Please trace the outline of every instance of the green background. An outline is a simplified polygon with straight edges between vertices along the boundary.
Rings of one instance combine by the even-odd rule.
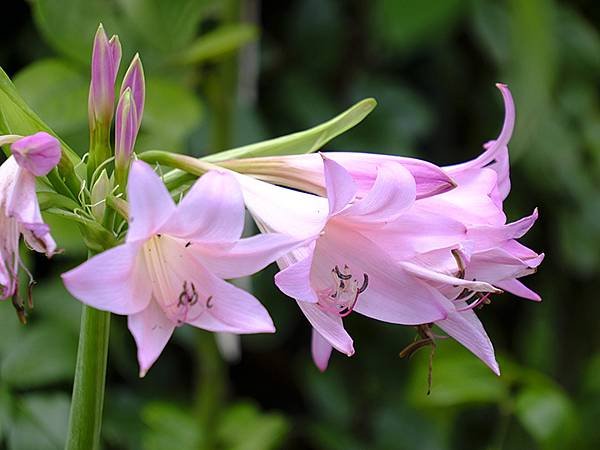
[[[504,110],[494,83],[503,81],[511,87],[517,106],[517,127],[510,148],[513,191],[504,205],[510,219],[518,219],[539,206],[541,218],[523,242],[548,256],[537,273],[524,281],[545,299],[540,305],[504,293],[478,313],[496,347],[503,375],[498,379],[465,349],[447,340],[439,342],[434,360],[432,394],[427,393],[427,350],[406,361],[397,354],[416,334],[410,327],[391,326],[353,315],[346,320],[358,353],[351,359],[335,353],[327,372],[321,375],[310,360],[310,328],[293,301],[276,292],[272,286],[273,266],[252,279],[253,290],[273,315],[278,334],[242,337],[242,359],[229,364],[220,360],[210,334],[182,327],[144,380],[138,379],[134,345],[123,318],[113,316],[103,436],[105,449],[323,449],[327,450],[390,449],[600,449],[600,308],[597,291],[600,256],[600,11],[594,0],[563,1],[371,0],[218,1],[202,0],[35,0],[3,3],[0,37],[0,62],[28,103],[57,133],[82,154],[87,148],[87,96],[91,43],[98,22],[120,36],[124,51],[121,74],[134,53],[139,50],[146,70],[147,104],[137,150],[161,149],[201,155],[307,128],[330,118],[363,97],[375,97],[380,105],[363,123],[326,146],[326,150],[349,150],[415,156],[442,165],[473,159],[500,130]],[[87,255],[74,225],[49,217],[54,237],[65,251],[50,262],[37,255],[23,253],[36,276],[35,306],[27,326],[20,326],[9,302],[0,305],[0,449],[61,449],[65,438],[81,306],[65,292],[57,275],[79,263]]]

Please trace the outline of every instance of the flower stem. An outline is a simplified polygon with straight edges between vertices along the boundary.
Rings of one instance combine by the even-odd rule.
[[[215,438],[214,433],[215,425],[221,412],[227,388],[226,381],[225,364],[218,350],[216,343],[214,334],[206,332],[197,332],[197,368],[198,374],[196,378],[199,382],[196,389],[195,411],[198,422],[203,432],[204,437],[203,442],[203,448],[214,448],[214,442]]]
[[[110,313],[98,310],[84,305],[82,312],[79,343],[67,438],[65,450],[96,450],[100,448],[100,433],[101,429],[108,347],[110,323]]]

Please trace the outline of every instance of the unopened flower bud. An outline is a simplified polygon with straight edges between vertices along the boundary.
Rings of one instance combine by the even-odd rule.
[[[94,38],[91,72],[91,78],[88,107],[90,124],[91,129],[95,128],[97,122],[101,123],[108,128],[113,116],[115,89],[115,82],[121,58],[121,47],[119,39],[115,34],[109,41],[101,23]]]
[[[136,133],[139,129],[141,124],[143,114],[145,99],[145,81],[143,68],[139,54],[136,54],[133,59],[124,77],[121,88],[120,95],[121,97],[127,89],[130,89],[133,103],[134,103],[137,115]]]
[[[112,181],[109,178],[106,170],[103,170],[98,179],[92,188],[91,193],[92,212],[95,218],[99,221],[103,220],[106,207],[106,198],[111,192],[113,185]]]
[[[18,164],[36,176],[45,176],[57,165],[61,157],[61,146],[59,142],[56,138],[45,132],[39,132],[33,135],[24,137],[14,142],[11,146],[11,150],[14,157]]]

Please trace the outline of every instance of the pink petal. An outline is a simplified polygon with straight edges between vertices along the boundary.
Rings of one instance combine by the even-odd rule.
[[[523,298],[535,301],[542,301],[541,297],[537,293],[530,289],[517,279],[508,279],[504,280],[495,282],[498,287],[506,291]]]
[[[175,205],[162,181],[149,165],[141,161],[134,161],[131,165],[128,184],[129,218],[129,228],[127,236],[127,242],[147,239],[158,232],[161,227],[171,216],[175,210]]]
[[[440,168],[428,162],[416,159],[369,153],[347,152],[324,152],[325,156],[341,165],[349,172],[357,186],[359,195],[365,195],[371,188],[376,178],[379,167],[389,164],[400,164],[411,173],[416,183],[416,198],[424,198],[451,190],[455,185],[449,176]],[[271,161],[278,163],[290,172],[302,177],[311,187],[310,191],[319,195],[325,195],[325,184],[322,159],[318,154],[308,154],[306,155],[292,155],[277,157],[267,157],[262,160],[266,162]]]
[[[491,226],[487,225],[471,227],[468,232],[468,239],[474,242],[475,247],[479,251],[489,249],[495,247],[500,243],[512,239],[517,239],[525,235],[534,224],[538,217],[538,212],[536,207],[532,215],[528,216],[517,221],[503,226]]]
[[[466,163],[450,166],[445,168],[451,177],[455,177],[459,172],[473,168],[478,169],[486,167],[496,171],[497,175],[497,183],[499,198],[502,200],[506,198],[510,190],[510,186],[508,156],[508,151],[507,146],[514,130],[515,116],[515,110],[514,103],[510,91],[506,85],[498,83],[496,86],[500,89],[504,101],[505,113],[504,123],[500,134],[495,140],[490,142],[485,145],[486,151],[475,159]]]
[[[451,191],[416,202],[417,207],[421,210],[443,215],[463,223],[467,226],[492,225],[505,225],[506,218],[501,208],[492,199],[490,195],[496,187],[497,175],[493,170],[485,168],[464,171],[453,175],[458,186]]]
[[[412,205],[416,197],[416,183],[409,171],[404,168],[399,164],[389,163],[379,167],[374,185],[366,195],[341,213],[345,217],[353,221],[358,221],[367,223],[392,221],[396,218]]]
[[[320,371],[324,372],[327,368],[328,364],[333,348],[325,338],[323,338],[317,330],[313,328],[312,331],[312,336],[311,351],[314,363],[318,367]]]
[[[436,288],[436,284],[447,285],[457,287],[457,286],[477,292],[501,293],[502,291],[498,289],[486,282],[458,278],[434,271],[420,265],[408,262],[402,262],[398,264],[408,272],[423,280],[433,283]]]
[[[35,176],[29,171],[19,166],[13,157],[9,157],[2,166],[4,171],[9,171],[14,178],[12,188],[9,192],[5,192],[9,197],[5,207],[5,212],[9,217],[13,217],[19,222],[21,231],[30,247],[39,252],[44,253],[49,257],[55,253],[56,248],[56,244],[49,232],[49,227],[44,222],[40,211],[36,193],[36,183]]]
[[[349,356],[354,354],[353,340],[349,335],[344,328],[342,318],[323,311],[317,305],[306,302],[296,302],[315,330],[332,346],[337,350]]]
[[[363,233],[375,242],[379,242],[381,247],[391,256],[394,261],[400,261],[411,259],[417,254],[426,253],[438,249],[452,247],[466,240],[467,229],[461,222],[443,215],[430,212],[412,209],[384,227],[371,230],[364,230]]]
[[[352,200],[356,193],[356,186],[349,173],[339,164],[321,154],[323,161],[324,172],[327,195],[329,203],[329,211],[330,215],[336,214],[348,205]]]
[[[301,302],[308,302],[315,303],[319,300],[311,284],[310,276],[314,253],[312,250],[307,257],[283,269],[275,275],[275,283],[279,290],[288,296],[293,298]]]
[[[190,267],[193,272],[199,290],[205,294],[204,309],[200,315],[187,321],[191,325],[211,331],[218,332],[227,332],[239,334],[256,333],[268,333],[275,332],[275,327],[267,311],[255,297],[241,289],[216,277],[198,263],[195,267]],[[209,303],[208,297],[212,297]]]
[[[97,255],[75,268],[63,274],[62,279],[68,291],[81,302],[98,309],[112,312],[116,314],[127,315],[137,313],[146,308],[150,300],[152,287],[138,243],[127,243],[111,249]]]
[[[45,132],[38,132],[38,133],[19,139],[11,145],[12,154],[19,165],[36,176],[45,176],[57,165],[61,157],[61,146],[58,140],[54,137]]]
[[[227,172],[215,171],[210,171],[198,179],[179,204],[175,213],[165,227],[169,233],[181,238],[205,242],[233,242],[239,239],[243,231],[245,210],[242,193],[239,184],[233,175]]]
[[[451,312],[445,320],[435,322],[439,327],[481,359],[496,375],[500,375],[499,367],[495,357],[493,346],[482,325],[475,313],[471,310],[459,312]],[[461,304],[459,307],[466,306]]]
[[[307,194],[273,185],[244,175],[236,175],[242,189],[245,203],[261,231],[276,232],[305,238],[318,235],[323,228],[327,219],[328,211],[327,199],[311,194]]]
[[[467,268],[465,278],[484,280],[494,284],[498,281],[525,276],[535,272],[536,269],[543,259],[543,253],[534,259],[525,261],[514,256],[500,248],[495,248],[486,251],[473,254],[470,263]]]
[[[140,370],[139,377],[144,377],[150,368],[159,357],[173,333],[175,326],[165,315],[157,303],[152,299],[145,309],[128,317],[128,327],[134,338],[137,346],[137,353]]]
[[[387,322],[410,325],[433,322],[446,317],[445,297],[422,281],[410,275],[391,260],[384,251],[373,242],[358,233],[339,227],[331,230],[326,229],[325,237],[319,240],[316,247],[313,266],[313,283],[319,283],[326,287],[331,285],[330,277],[331,271],[335,266],[342,267],[347,266],[355,279],[362,280],[365,274],[368,278],[368,284],[365,291],[358,298],[354,310],[366,316]]]
[[[189,246],[195,257],[216,276],[223,279],[237,278],[251,275],[259,271],[303,242],[303,241],[284,234],[274,233],[267,233],[241,239],[234,243],[218,243],[194,242]]]

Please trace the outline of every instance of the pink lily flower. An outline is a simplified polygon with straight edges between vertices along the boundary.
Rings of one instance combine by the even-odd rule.
[[[461,223],[433,214],[414,215],[411,210],[417,195],[417,184],[411,173],[400,164],[392,163],[380,166],[374,183],[369,191],[360,196],[357,184],[343,166],[322,155],[327,199],[272,185],[244,175],[238,175],[246,204],[262,232],[285,232],[307,239],[310,243],[279,259],[278,263],[282,270],[275,276],[275,283],[282,292],[296,300],[300,308],[313,327],[312,352],[315,363],[322,370],[326,369],[332,348],[350,356],[354,353],[353,340],[343,327],[343,318],[353,311],[385,322],[409,325],[434,322],[446,318],[453,309],[452,304],[439,292],[393,260],[387,247],[394,248],[396,254],[410,260],[420,253],[454,245],[464,240],[466,230]],[[494,290],[489,285],[448,277],[460,285],[476,290]],[[388,227],[394,227],[395,233],[386,231]]]
[[[1,232],[0,247],[0,300],[16,295],[18,287],[18,270],[23,266],[19,256],[19,243],[21,234],[30,248],[51,257],[56,252],[56,244],[50,234],[48,225],[43,222],[36,194],[36,176],[45,176],[58,164],[61,154],[61,147],[57,139],[44,132],[40,132],[27,137],[13,136],[0,136],[0,145],[11,144],[12,155],[0,167],[0,228]]]
[[[140,376],[144,376],[162,352],[175,328],[187,324],[214,332],[247,333],[274,332],[274,326],[268,313],[256,298],[224,280],[253,274],[299,244],[300,240],[279,234],[269,234],[240,239],[244,223],[244,208],[242,195],[238,184],[232,175],[219,171],[211,171],[198,180],[179,204],[175,204],[161,180],[146,163],[135,161],[131,167],[128,184],[129,216],[129,228],[125,243],[93,257],[76,268],[62,275],[63,280],[70,293],[87,305],[128,317],[128,326],[137,344]]]
[[[331,152],[326,157],[342,164],[356,182],[358,196],[364,196],[375,184],[381,168],[391,164],[400,164],[411,171],[417,183],[417,199],[409,210],[417,217],[428,215],[437,216],[463,224],[467,232],[461,241],[443,248],[437,240],[430,241],[418,226],[403,227],[401,221],[392,221],[377,231],[379,239],[388,241],[384,247],[395,264],[436,288],[452,301],[446,320],[436,322],[439,326],[483,360],[495,373],[499,373],[492,344],[483,327],[472,310],[489,300],[487,283],[525,298],[538,301],[540,297],[520,282],[518,278],[533,273],[544,258],[515,240],[524,235],[537,219],[537,210],[530,216],[508,225],[501,205],[510,191],[508,144],[514,127],[515,113],[513,100],[506,85],[498,84],[504,100],[506,112],[503,128],[498,138],[486,144],[484,153],[472,161],[436,170],[413,159],[387,155]],[[245,173],[273,181],[273,169],[284,170],[286,174],[292,174],[289,186],[322,195],[327,190],[326,173],[319,167],[317,154],[264,158],[255,158],[238,163]],[[400,236],[411,230],[418,231],[398,246],[393,245],[395,235]],[[432,249],[420,246],[407,251],[406,242],[419,245],[418,235],[422,237],[422,243],[433,242]],[[456,279],[475,280],[483,284],[468,288]],[[443,189],[443,179],[452,181]]]

